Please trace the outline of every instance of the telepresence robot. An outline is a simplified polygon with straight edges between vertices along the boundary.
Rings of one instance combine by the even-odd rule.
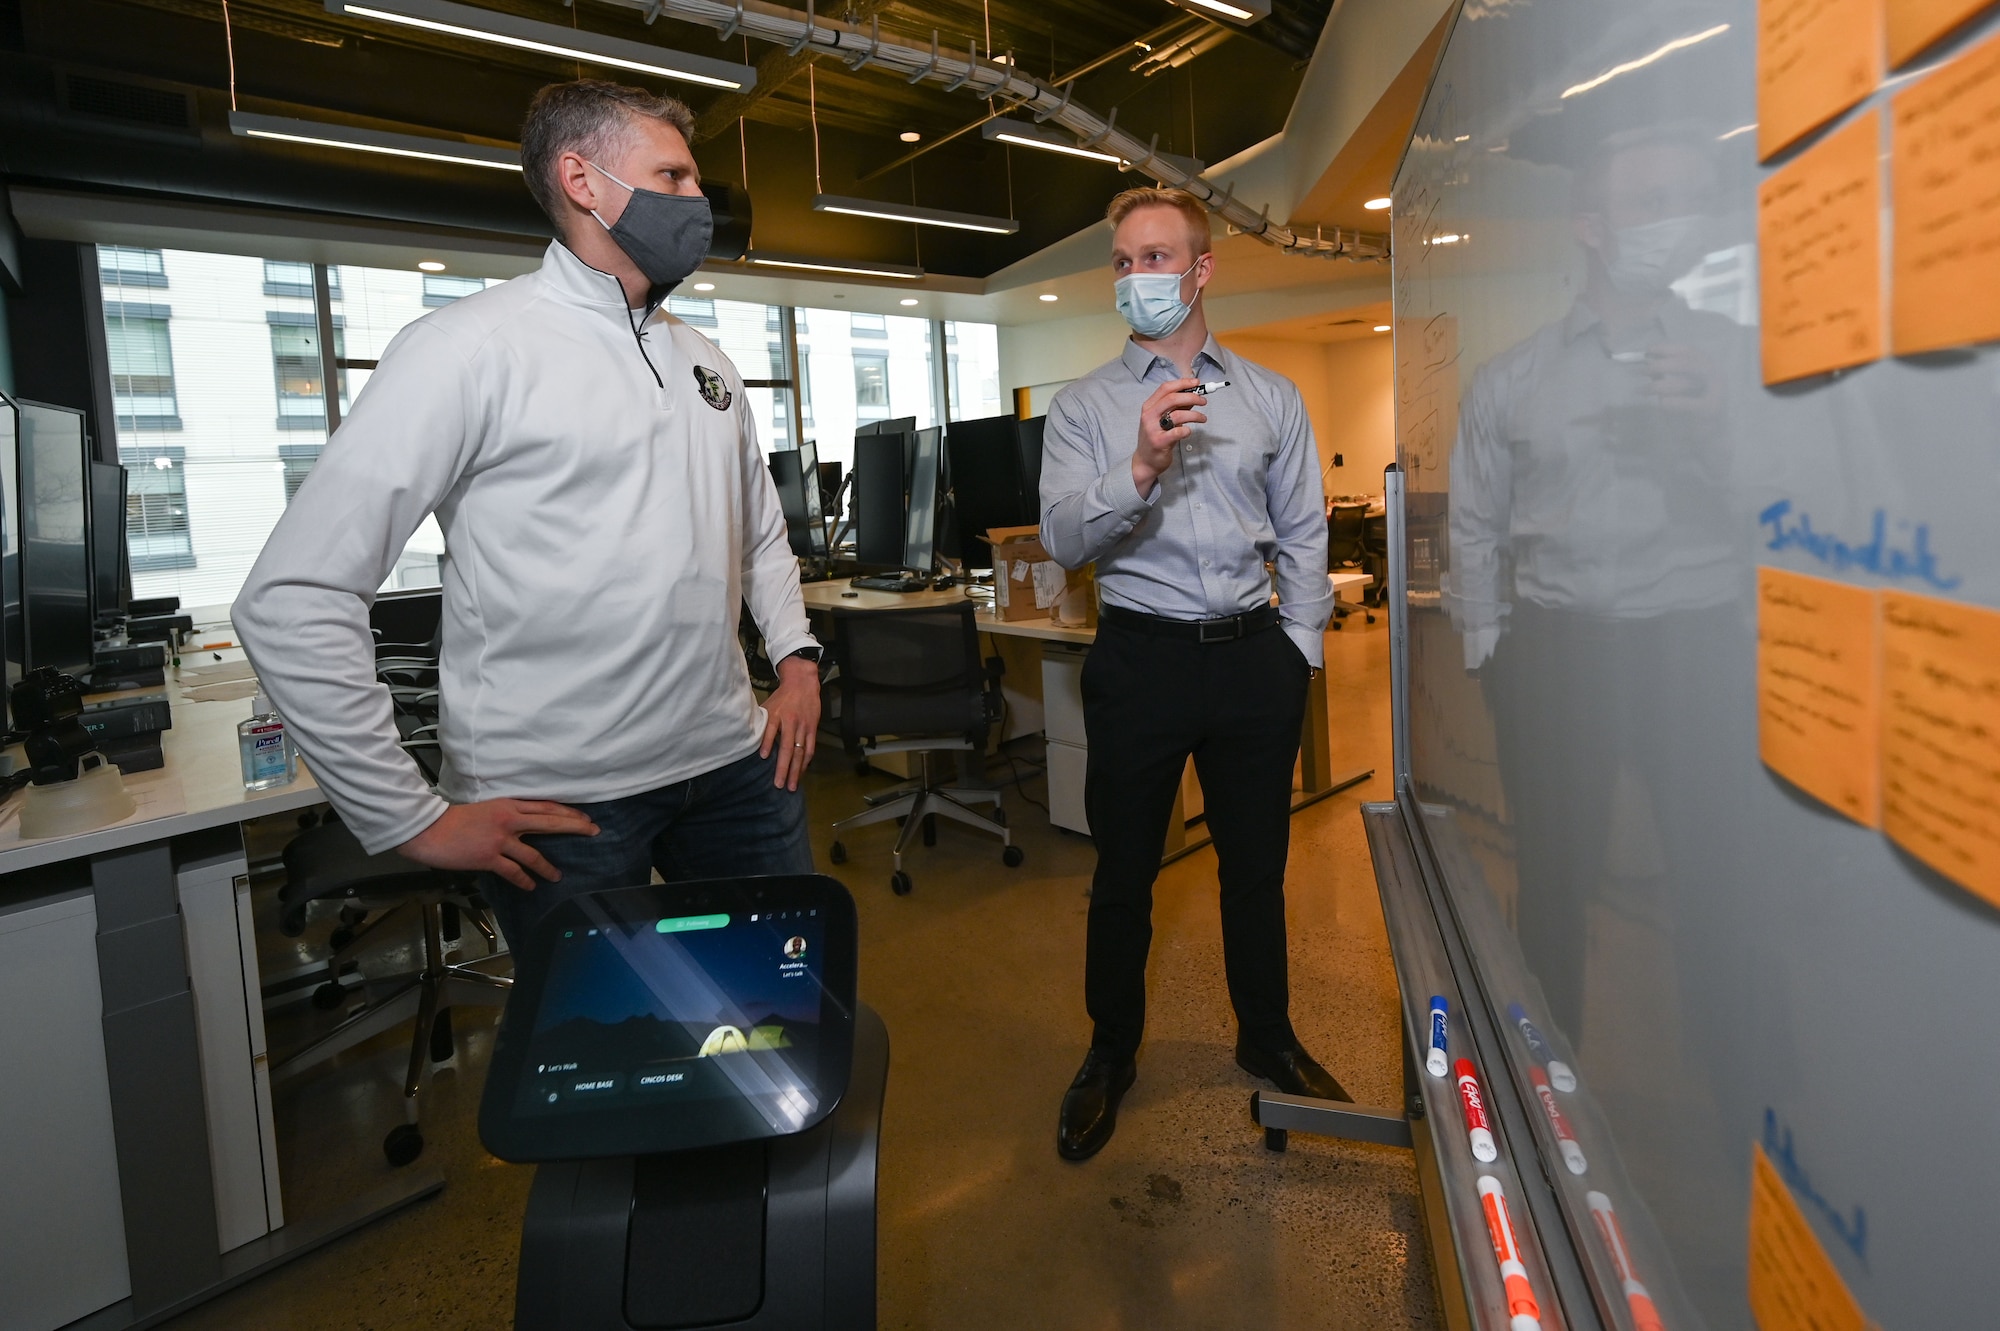
[[[872,1331],[876,1324],[875,1207],[878,1138],[888,1062],[887,1028],[855,999],[857,940],[853,899],[834,878],[806,875],[622,888],[575,897],[546,916],[519,954],[516,985],[501,1025],[480,1113],[481,1140],[500,1159],[539,1163],[523,1226],[515,1320],[516,1331],[625,1331],[730,1327],[739,1331]]]

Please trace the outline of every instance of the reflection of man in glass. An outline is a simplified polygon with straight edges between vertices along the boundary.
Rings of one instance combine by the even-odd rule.
[[[1737,430],[1757,373],[1754,338],[1725,316],[1691,309],[1670,287],[1724,241],[1711,223],[1718,186],[1707,152],[1713,137],[1647,129],[1609,138],[1576,178],[1572,226],[1587,261],[1582,292],[1567,314],[1483,366],[1465,397],[1450,469],[1451,609],[1463,636],[1466,668],[1480,671],[1491,700],[1518,869],[1517,928],[1525,958],[1544,988],[1555,1023],[1580,1040],[1588,905],[1599,897],[1613,845],[1614,798],[1638,833],[1623,840],[1628,873],[1689,877],[1688,847],[1700,844],[1700,792],[1687,790],[1732,682],[1721,664],[1733,649],[1727,606],[1742,594],[1743,562],[1727,493],[1740,477]]]

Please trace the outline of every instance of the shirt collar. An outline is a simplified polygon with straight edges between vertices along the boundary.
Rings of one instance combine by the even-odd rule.
[[[616,277],[590,266],[558,239],[550,242],[540,272],[550,288],[567,300],[615,315],[629,324],[633,317],[627,305],[623,286]],[[663,298],[648,305],[646,316],[651,317],[666,304]]]
[[[1127,337],[1120,359],[1136,381],[1143,381],[1156,362],[1178,373],[1178,369],[1165,358],[1143,349],[1135,338]],[[1195,358],[1196,373],[1204,359],[1218,371],[1226,373],[1223,349],[1211,333]]]

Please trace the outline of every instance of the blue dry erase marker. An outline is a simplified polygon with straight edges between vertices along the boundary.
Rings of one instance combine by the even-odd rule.
[[[1575,1091],[1576,1081],[1573,1072],[1567,1064],[1555,1058],[1552,1051],[1519,1002],[1509,1005],[1509,1017],[1516,1025],[1535,1060],[1547,1068],[1549,1079],[1555,1089],[1566,1093]]]
[[[1429,1003],[1430,1025],[1430,1046],[1426,1056],[1426,1067],[1431,1076],[1446,1077],[1449,1068],[1447,1030],[1448,1007],[1447,1000],[1441,996],[1432,996]]]

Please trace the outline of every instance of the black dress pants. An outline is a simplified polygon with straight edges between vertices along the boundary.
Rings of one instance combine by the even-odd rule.
[[[1089,910],[1085,990],[1096,1050],[1123,1058],[1137,1053],[1144,1026],[1145,975],[1152,934],[1152,891],[1177,790],[1188,758],[1193,757],[1204,796],[1207,823],[1217,855],[1222,931],[1229,993],[1243,1034],[1263,1048],[1286,1049],[1294,1039],[1288,1013],[1287,952],[1283,884],[1288,852],[1292,777],[1301,735],[1310,665],[1280,626],[1231,641],[1204,644],[1104,622],[1080,678],[1089,751],[1085,790],[1086,812],[1098,855]]]

